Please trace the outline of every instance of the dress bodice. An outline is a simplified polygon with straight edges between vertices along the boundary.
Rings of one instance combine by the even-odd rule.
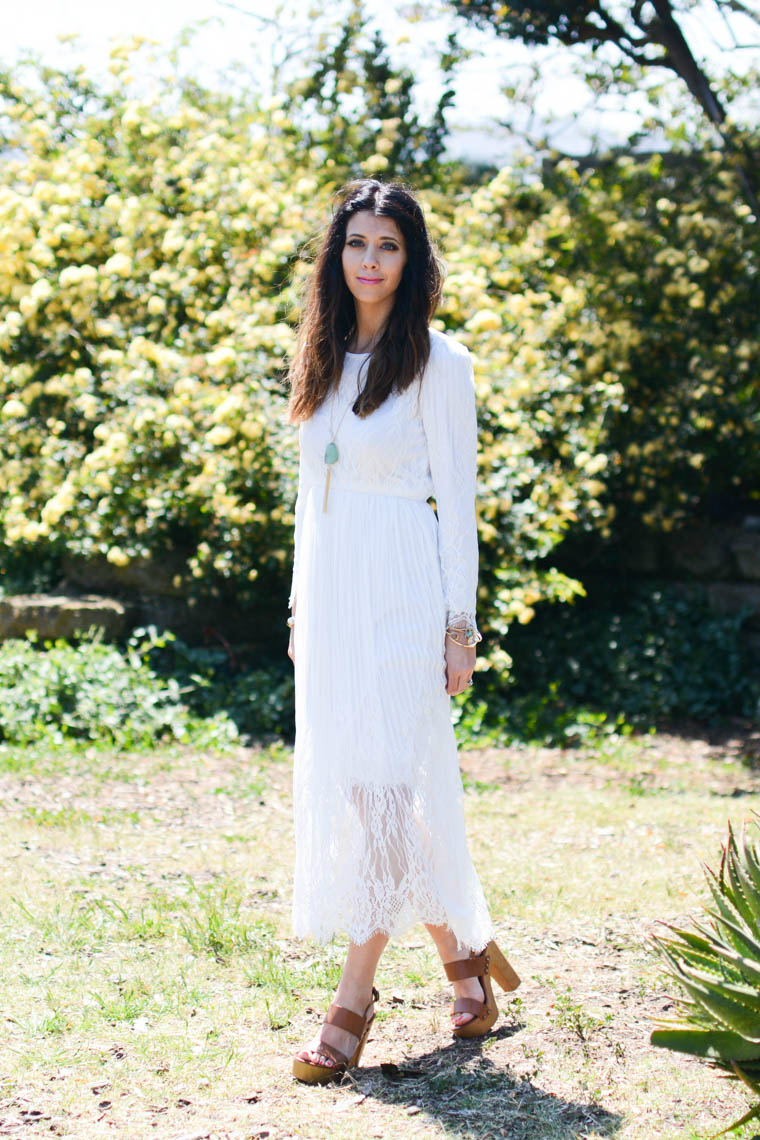
[[[299,428],[300,453],[291,608],[296,598],[300,517],[310,492],[314,492],[316,510],[321,511],[326,475],[325,450],[332,439],[337,443],[338,459],[331,466],[328,512],[341,490],[400,496],[424,500],[434,496],[439,528],[439,554],[448,622],[463,618],[475,625],[478,560],[477,524],[475,503],[477,476],[477,417],[472,363],[468,349],[454,338],[430,328],[431,354],[423,375],[401,392],[392,392],[380,407],[363,419],[350,409],[366,377],[370,354],[346,354],[342,375],[335,390]]]

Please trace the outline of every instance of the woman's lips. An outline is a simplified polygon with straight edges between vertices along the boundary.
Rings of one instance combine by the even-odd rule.
[[[370,278],[358,276],[357,280],[363,283],[373,284],[375,283],[379,283],[383,280],[380,278]]]

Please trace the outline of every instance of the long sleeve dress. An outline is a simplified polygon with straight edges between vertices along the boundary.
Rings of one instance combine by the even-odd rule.
[[[431,354],[423,375],[362,420],[349,409],[365,380],[369,354],[347,353],[339,387],[299,429],[300,452],[290,607],[294,609],[295,742],[293,784],[296,855],[292,904],[293,933],[325,943],[340,931],[359,944],[378,932],[399,937],[418,921],[451,927],[460,947],[480,951],[493,936],[493,927],[466,841],[462,782],[445,676],[445,631],[447,623],[462,616],[475,626],[478,561],[476,510],[477,419],[472,365],[468,349],[454,338],[430,328]],[[332,465],[327,510],[323,511],[331,401],[339,458]],[[437,514],[427,499],[434,495]]]

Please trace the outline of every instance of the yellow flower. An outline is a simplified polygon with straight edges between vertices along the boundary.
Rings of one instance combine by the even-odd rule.
[[[132,271],[132,259],[124,253],[116,253],[106,261],[103,267],[103,272],[108,275],[114,275],[122,277],[128,277]]]
[[[235,364],[237,357],[235,349],[230,346],[224,345],[217,348],[208,354],[207,360],[210,365],[215,368],[224,368]]]
[[[72,509],[75,503],[75,498],[71,486],[65,482],[58,491],[42,508],[41,517],[46,524],[53,526],[57,524],[62,516]]]
[[[371,174],[386,169],[389,163],[388,158],[382,154],[375,153],[362,162],[362,168],[369,174]]]
[[[156,316],[163,314],[166,310],[166,303],[164,299],[157,295],[152,295],[148,301],[147,308],[149,315]]]
[[[230,416],[234,416],[238,412],[244,407],[244,402],[242,397],[238,392],[233,392],[228,395],[217,407],[212,414],[211,418],[213,423],[220,423]]]
[[[27,413],[27,407],[19,400],[15,398],[11,398],[10,400],[6,401],[0,410],[0,414],[4,418],[17,418],[23,416]]]
[[[487,331],[494,331],[500,329],[502,325],[501,319],[498,313],[492,310],[486,309],[481,309],[474,313],[465,324],[465,328],[469,331],[477,333]]]
[[[229,425],[219,424],[210,430],[206,435],[206,440],[213,446],[223,446],[229,442],[234,436],[234,431]]]
[[[316,179],[309,177],[303,177],[298,179],[294,187],[294,193],[300,197],[311,198],[317,192],[318,186]]]
[[[97,280],[97,271],[95,267],[91,265],[72,265],[64,268],[59,275],[59,283],[62,288],[66,288],[70,286],[84,284],[95,284]]]

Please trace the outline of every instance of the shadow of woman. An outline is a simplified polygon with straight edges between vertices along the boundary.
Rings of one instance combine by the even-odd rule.
[[[528,1080],[514,1076],[491,1061],[483,1047],[512,1036],[522,1027],[518,1024],[504,1025],[486,1038],[460,1040],[418,1056],[406,1065],[383,1064],[349,1072],[348,1078],[364,1096],[389,1105],[407,1105],[448,1128],[464,1140],[580,1140],[593,1130],[596,1136],[613,1137],[624,1122],[622,1116],[597,1104],[573,1102],[542,1089]]]

